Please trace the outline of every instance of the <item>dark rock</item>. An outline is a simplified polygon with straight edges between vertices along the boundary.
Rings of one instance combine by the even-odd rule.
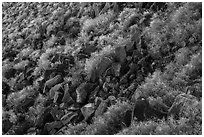
[[[9,79],[13,77],[15,77],[16,71],[17,70],[11,67],[9,68],[10,67],[6,68],[2,68],[2,74],[5,78]]]
[[[2,94],[7,95],[10,93],[10,87],[6,82],[2,81]]]
[[[2,128],[3,134],[7,133],[12,126],[13,124],[8,120],[10,119],[3,119],[2,122]]]
[[[85,122],[86,121],[89,121],[89,118],[90,120],[92,116],[93,118],[93,114],[95,111],[95,107],[94,103],[91,103],[87,104],[81,108],[81,111],[84,117]]]
[[[111,95],[112,96],[110,96],[105,100],[109,103],[111,104],[109,105],[114,105],[117,101],[116,102],[116,97]]]
[[[78,115],[78,113],[76,112],[70,111],[62,117],[61,120],[64,126],[65,125],[71,123]]]
[[[160,110],[156,109],[152,107],[150,107],[146,112],[145,116],[147,116],[144,118],[148,119],[157,118],[161,119],[165,118],[165,120],[167,120],[168,112],[164,112]]]
[[[55,94],[53,98],[53,100],[54,98],[53,103],[59,103],[57,104],[61,103],[62,97],[63,99],[63,94],[60,92],[55,92]]]
[[[138,69],[138,65],[136,63],[132,63],[129,65],[129,69],[130,68],[128,73],[131,74],[137,71]]]
[[[122,77],[120,80],[120,84],[124,84],[128,82],[128,73],[123,76]]]
[[[62,99],[62,102],[66,104],[68,106],[74,103],[74,101],[72,97],[70,95],[69,90],[69,86],[70,85],[66,84],[64,86],[64,95]]]
[[[104,114],[107,110],[109,105],[108,103],[110,102],[106,100],[102,100],[100,104],[96,110],[95,113],[95,117],[97,117]]]
[[[2,51],[2,56],[3,60],[7,58],[10,58],[12,60],[15,58],[18,53],[19,52],[11,49],[6,49],[3,53]]]
[[[129,127],[131,125],[132,117],[132,110],[127,110],[124,115],[123,120],[122,118],[122,123],[123,123],[125,127]]]
[[[167,118],[167,115],[168,113],[160,109],[163,108],[165,105],[164,104],[156,102],[157,101],[152,102],[154,101],[149,101],[149,100],[143,97],[138,98],[135,102],[132,116],[132,118],[133,120],[135,116],[136,117],[138,121],[142,121],[146,119],[151,119],[155,117],[158,118],[162,119],[163,118]]]
[[[45,79],[46,81],[50,79],[50,75],[54,72],[57,71],[56,68],[49,68],[51,69],[46,69],[44,73],[43,74],[44,81]]]
[[[115,52],[116,60],[120,62],[121,63],[123,63],[126,59],[126,51],[124,46],[119,46],[115,48]]]
[[[96,50],[96,46],[94,45],[87,45],[83,47],[82,46],[81,52],[85,54],[89,55]]]
[[[56,133],[63,125],[61,121],[53,121],[55,122],[47,123],[46,123],[43,130],[43,131],[44,136],[47,132],[49,135],[52,135]]]
[[[95,84],[87,83],[82,83],[76,90],[77,95],[76,102],[79,103],[83,104],[86,103],[88,96],[92,91],[94,88]]]
[[[80,110],[81,107],[82,106],[76,103],[75,103],[73,104],[69,107],[66,109],[69,111],[76,111]]]
[[[61,75],[58,75],[53,78],[47,81],[46,82],[45,84],[43,93],[47,92],[46,91],[46,89],[49,89],[57,84],[61,83],[62,81],[63,83],[63,79]]]
[[[7,101],[6,97],[7,99],[6,95],[3,95],[2,93],[2,106],[5,107],[6,107],[7,103],[7,102],[6,99]]]
[[[44,108],[44,109],[39,115],[37,119],[35,124],[38,129],[42,129],[46,123],[53,122],[55,119],[51,113],[52,109],[51,107],[46,107],[48,108]]]
[[[186,89],[186,91],[187,93],[192,95],[196,97],[198,100],[202,99],[202,86],[201,82],[199,83],[193,85],[195,86],[188,86]]]
[[[91,71],[89,75],[88,74],[88,79],[92,82],[96,82],[96,81],[99,77],[99,73],[96,67],[94,67]]]
[[[89,97],[89,101],[87,102],[94,102],[95,99],[98,94],[98,93],[100,90],[100,86],[98,86],[90,93]]]
[[[132,54],[132,56],[134,63],[136,63],[142,58],[142,54],[138,51],[140,50],[134,50]]]
[[[133,120],[134,118],[135,117],[136,117],[138,121],[142,121],[145,120],[145,114],[146,112],[149,108],[149,102],[144,98],[143,98],[136,100],[136,102],[134,104],[133,112],[132,117]]]
[[[56,92],[63,92],[63,89],[62,84],[58,84],[56,85],[49,90],[49,95],[51,99],[53,99],[55,95]]]
[[[120,102],[127,102],[128,100],[128,98],[126,97],[120,97],[116,99]]]
[[[111,68],[113,75],[117,77],[120,76],[121,64],[119,63],[112,63]]]
[[[94,103],[96,108],[98,108],[98,107],[103,100],[101,97],[95,97]]]
[[[173,115],[174,117],[174,118],[178,119],[180,117],[187,117],[189,112],[188,113],[189,109],[189,108],[193,108],[195,104],[198,104],[198,102],[196,98],[196,97],[193,96],[188,94],[182,93],[184,94],[180,94],[176,97],[174,102],[169,110],[169,115]]]
[[[131,74],[129,78],[131,82],[132,81],[136,78],[136,75],[135,74]]]
[[[32,126],[32,122],[31,124],[28,120],[26,120],[22,122],[17,124],[13,129],[15,133],[15,135],[22,135],[26,134],[28,129]]]

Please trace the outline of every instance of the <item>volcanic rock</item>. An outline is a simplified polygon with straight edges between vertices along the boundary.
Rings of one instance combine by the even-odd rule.
[[[62,81],[63,83],[63,79],[61,75],[58,75],[53,78],[47,81],[46,82],[45,84],[43,93],[47,92],[46,91],[46,89],[49,89],[57,84],[61,83]]]
[[[92,116],[93,118],[93,114],[95,111],[95,107],[94,103],[90,103],[88,104],[87,104],[81,108],[81,111],[84,117],[85,121],[91,118]]]

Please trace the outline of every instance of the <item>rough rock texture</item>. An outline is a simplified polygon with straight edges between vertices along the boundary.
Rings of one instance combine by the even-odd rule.
[[[43,93],[47,92],[47,88],[48,90],[57,84],[61,83],[62,82],[63,82],[62,76],[60,75],[58,75],[53,78],[48,80],[48,82],[47,80],[45,84]]]
[[[84,117],[84,120],[87,121],[88,121],[92,118],[95,111],[95,107],[94,103],[89,103],[87,104],[81,108],[81,111]]]
[[[188,113],[190,113],[187,111],[191,111],[191,109],[195,106],[193,105],[198,104],[198,100],[197,102],[196,97],[192,96],[193,95],[185,94],[184,93],[179,95],[175,98],[175,100],[173,104],[169,110],[169,115],[173,115],[177,120],[180,117],[188,117]]]

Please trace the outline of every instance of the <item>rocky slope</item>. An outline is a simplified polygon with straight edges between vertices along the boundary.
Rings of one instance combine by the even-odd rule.
[[[202,3],[159,3],[155,2],[147,3],[74,3],[64,2],[58,3],[32,2],[24,3],[20,2],[16,3],[4,2],[2,6],[2,108],[2,130],[3,134],[50,134],[54,135],[59,134],[109,134],[201,134],[202,124],[202,58]]]

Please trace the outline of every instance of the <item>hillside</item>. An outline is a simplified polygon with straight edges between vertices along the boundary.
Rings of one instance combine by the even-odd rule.
[[[13,135],[97,135],[186,135],[202,135],[202,3],[161,3],[155,2],[133,3],[103,2],[99,3],[49,2],[2,2],[2,134]]]

